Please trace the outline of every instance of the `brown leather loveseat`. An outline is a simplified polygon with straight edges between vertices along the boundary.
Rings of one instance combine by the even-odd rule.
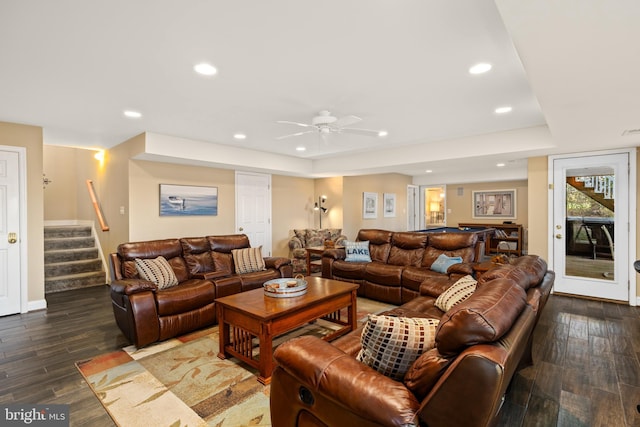
[[[129,341],[139,347],[176,336],[214,324],[217,320],[214,299],[261,287],[265,281],[277,278],[293,276],[289,258],[273,257],[263,257],[264,269],[240,274],[236,271],[233,255],[234,250],[250,248],[249,239],[245,234],[234,235],[212,236],[125,243],[119,245],[116,253],[110,254],[111,281],[111,298],[116,322]],[[153,281],[141,278],[136,264],[144,260],[154,260],[160,257],[166,259],[178,285],[162,289]]]
[[[394,317],[440,319],[435,333],[434,347],[421,354],[401,379],[393,379],[355,359],[361,349],[362,327],[330,344],[310,335],[294,339],[281,345],[274,354],[277,366],[273,373],[271,387],[271,418],[273,427],[294,426],[421,426],[438,427],[461,426],[469,427],[494,425],[507,388],[515,372],[531,362],[531,335],[552,287],[554,274],[538,256],[523,256],[513,264],[495,268],[479,278],[476,290],[465,300],[443,312],[435,304],[436,298],[426,294],[384,314]]]
[[[435,290],[431,292],[432,296],[436,296],[462,276],[473,273],[472,264],[475,260],[476,245],[480,243],[474,233],[443,233],[397,232],[374,229],[360,229],[355,240],[361,242],[368,241],[371,261],[350,262],[346,260],[346,249],[331,249],[324,252],[322,259],[322,277],[352,282],[360,284],[357,295],[394,304],[402,304],[424,293],[421,289],[422,283],[427,279]],[[438,257],[443,254],[449,257],[462,257],[462,263],[452,265],[444,274],[432,270],[431,266]]]

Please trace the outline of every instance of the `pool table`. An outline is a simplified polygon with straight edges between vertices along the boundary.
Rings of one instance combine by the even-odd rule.
[[[485,247],[486,243],[495,232],[495,228],[482,226],[469,227],[465,226],[463,227],[438,227],[421,230],[417,230],[418,232],[433,233],[459,233],[463,232],[468,233],[475,233],[478,237],[478,244],[476,245],[475,262],[481,262],[485,252]]]

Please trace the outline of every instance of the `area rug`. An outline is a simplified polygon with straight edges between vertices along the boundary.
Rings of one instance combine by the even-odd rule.
[[[75,364],[116,425],[125,427],[138,426],[169,426],[173,427],[196,426],[236,427],[241,426],[270,426],[269,398],[270,387],[257,382],[257,371],[233,358],[223,360],[218,358],[218,326],[210,328],[143,348],[139,350],[132,346]],[[323,336],[332,331],[333,324],[319,320],[278,338],[274,342],[274,347],[296,336],[305,335]],[[394,306],[358,298],[358,323],[366,320],[368,313],[378,313],[389,309]]]

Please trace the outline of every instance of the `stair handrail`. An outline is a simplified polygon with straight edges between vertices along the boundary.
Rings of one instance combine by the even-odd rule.
[[[109,227],[106,222],[104,218],[103,214],[93,187],[93,181],[87,178],[86,183],[93,205],[95,211],[99,221],[102,231],[108,231]]]

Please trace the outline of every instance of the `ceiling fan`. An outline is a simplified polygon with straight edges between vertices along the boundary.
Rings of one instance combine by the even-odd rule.
[[[336,133],[347,133],[375,137],[382,137],[387,135],[387,131],[347,127],[359,122],[363,120],[358,116],[350,115],[339,118],[333,117],[329,111],[324,110],[319,112],[318,116],[312,118],[311,123],[304,123],[289,121],[277,121],[277,123],[292,124],[310,129],[307,130],[282,136],[275,138],[279,140],[311,133],[318,133],[326,142],[326,137],[331,134]]]

